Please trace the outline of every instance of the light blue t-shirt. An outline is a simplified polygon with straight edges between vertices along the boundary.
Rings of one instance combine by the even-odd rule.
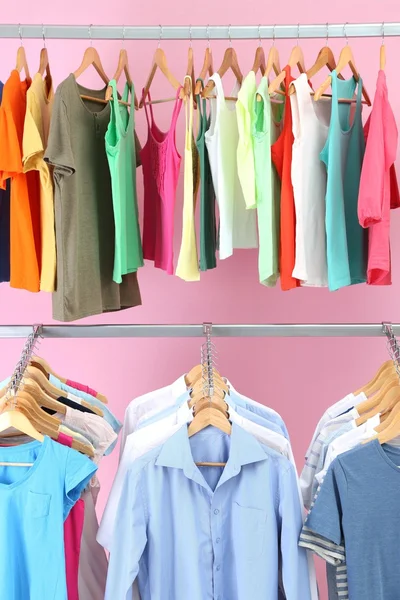
[[[340,564],[344,557],[344,548],[347,565],[348,583],[348,592],[350,600],[398,600],[400,587],[399,550],[400,528],[399,510],[400,502],[400,449],[384,444],[382,447],[377,439],[340,455],[334,460],[327,473],[313,508],[307,518],[301,537],[301,545],[309,548],[332,563]]]
[[[85,456],[52,440],[45,435],[43,443],[36,441],[13,447],[0,447],[0,462],[34,463],[32,467],[0,467],[0,512],[1,516],[0,539],[0,598],[6,600],[67,600],[64,547],[64,521],[97,468],[95,464]]]
[[[207,598],[233,600],[277,600],[279,584],[279,566],[282,565],[282,580],[287,600],[310,600],[310,592],[307,555],[297,544],[302,524],[302,513],[294,468],[286,458],[263,445],[238,425],[233,422],[231,436],[213,427],[208,427],[189,439],[185,424],[161,446],[149,452],[134,463],[126,474],[116,517],[113,539],[111,545],[105,600],[130,600],[132,583],[137,576],[141,599],[203,600]],[[195,461],[227,462],[225,467],[197,467]]]
[[[362,81],[359,77],[358,86],[354,77],[348,80],[339,80],[335,69],[332,73],[332,107],[328,138],[320,156],[327,170],[326,209],[327,257],[329,290],[334,290],[353,284],[366,282],[367,258],[367,232],[359,225],[358,214],[358,196],[362,164],[365,150],[365,142],[362,123],[361,108]],[[353,121],[350,124],[351,103],[339,103],[340,98],[352,98],[357,88],[357,98]]]

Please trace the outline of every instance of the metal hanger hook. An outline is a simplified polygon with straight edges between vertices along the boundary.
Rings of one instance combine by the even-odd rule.
[[[93,46],[92,31],[93,24],[90,24],[88,30],[90,40],[90,44],[91,48]]]
[[[297,46],[299,46],[300,29],[300,23],[298,23],[297,28]]]
[[[230,48],[232,48],[231,30],[231,24],[229,24],[228,27],[228,35]]]
[[[384,46],[385,44],[385,22],[382,22],[382,36],[381,45]]]
[[[273,48],[275,45],[276,38],[275,35],[276,24],[274,24],[273,29]]]
[[[19,22],[18,29],[18,33],[19,35],[21,48],[23,45],[22,32],[22,28],[20,23]]]
[[[161,46],[162,37],[163,33],[163,28],[161,24],[159,26],[160,30],[159,37],[158,48],[162,47]]]
[[[347,32],[347,27],[348,23],[347,21],[344,25],[344,33],[346,41],[346,45],[349,45],[349,42]]]
[[[43,45],[45,49],[46,47],[45,30],[44,24],[42,24],[42,33]]]
[[[208,44],[208,49],[210,49],[210,39],[209,24],[207,24],[206,31],[207,40]]]
[[[260,29],[261,25],[258,25],[258,33],[259,45],[260,49],[262,45],[261,36]]]
[[[329,24],[327,21],[326,26],[326,47],[328,47],[329,35]]]
[[[192,48],[192,26],[190,23],[189,28],[189,47]]]

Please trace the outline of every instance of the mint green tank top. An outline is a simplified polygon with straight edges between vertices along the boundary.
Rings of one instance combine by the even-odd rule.
[[[362,81],[360,77],[358,84],[354,78],[347,80],[338,80],[336,71],[332,71],[332,105],[331,118],[327,142],[320,155],[327,168],[326,215],[328,280],[329,290],[336,290],[349,285],[365,282],[367,265],[367,232],[359,224],[357,210],[360,177],[365,148],[361,113]],[[339,103],[339,98],[353,98],[357,87],[357,94],[353,122],[349,123],[353,105],[349,103]]]
[[[113,88],[113,98],[110,102],[111,108],[110,120],[105,138],[106,151],[111,175],[112,193],[115,231],[115,242],[113,280],[117,283],[122,283],[122,276],[136,271],[144,264],[139,223],[138,212],[136,182],[136,158],[134,124],[135,111],[134,106],[134,87],[126,83],[122,98],[123,102],[128,102],[130,95],[130,108],[118,102],[118,94],[116,80],[111,80],[109,85]]]

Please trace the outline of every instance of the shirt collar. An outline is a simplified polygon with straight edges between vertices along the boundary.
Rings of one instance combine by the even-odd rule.
[[[257,440],[234,422],[232,426],[230,450],[228,461],[221,478],[219,485],[231,477],[239,473],[242,466],[254,463],[268,459],[268,455]],[[186,423],[172,436],[164,443],[157,459],[156,464],[158,466],[182,469],[189,478],[197,480],[195,476],[196,471],[201,475],[193,460],[187,429]]]
[[[173,382],[171,386],[171,390],[173,398],[177,399],[188,391],[187,390],[185,379],[185,375],[181,375],[177,380]]]

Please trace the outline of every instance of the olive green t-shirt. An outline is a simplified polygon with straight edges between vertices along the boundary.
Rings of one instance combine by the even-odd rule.
[[[62,321],[70,321],[102,313],[131,307],[142,304],[136,272],[123,276],[121,284],[114,283],[113,278],[115,232],[110,173],[105,148],[105,136],[110,118],[110,105],[81,99],[81,94],[104,99],[106,89],[98,90],[86,89],[78,84],[73,73],[57,87],[54,103],[48,144],[44,159],[52,165],[55,188],[55,209],[57,264],[57,283],[53,298],[53,318]]]

